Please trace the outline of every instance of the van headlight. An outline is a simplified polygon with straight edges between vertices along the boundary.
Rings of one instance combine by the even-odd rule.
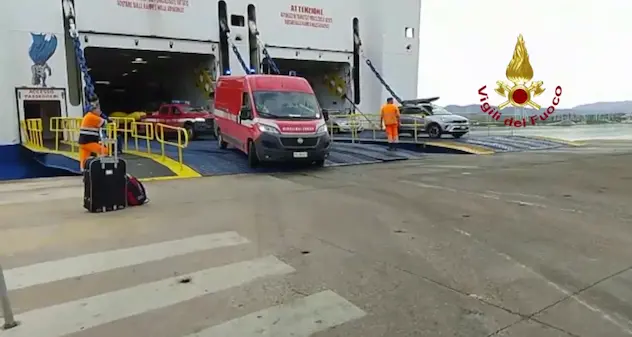
[[[261,132],[264,132],[274,134],[278,134],[280,133],[279,130],[274,127],[268,125],[262,124],[258,124],[258,127]]]
[[[321,124],[323,125],[319,126],[316,132],[318,134],[324,133],[328,133],[328,129],[326,124]]]

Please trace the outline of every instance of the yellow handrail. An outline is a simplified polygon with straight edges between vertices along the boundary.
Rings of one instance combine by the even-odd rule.
[[[151,155],[151,141],[154,140],[154,124],[146,122],[138,122],[134,121],[131,125],[131,135],[135,142],[135,150],[139,152],[139,140],[145,140],[146,144],[147,152]],[[144,134],[139,133],[140,126],[145,130]]]
[[[26,144],[31,146],[40,148],[44,147],[43,138],[43,125],[41,117],[36,119],[27,119],[20,122],[21,128]]]
[[[161,155],[163,162],[167,156],[165,147],[168,145],[176,147],[178,152],[178,159],[181,169],[184,168],[183,155],[183,151],[188,145],[189,139],[186,129],[162,124],[157,124],[145,122],[137,122],[133,118],[125,117],[114,117],[112,123],[108,123],[106,127],[106,134],[111,139],[116,139],[117,134],[123,133],[125,144],[123,148],[123,152],[128,152],[128,141],[130,135],[134,140],[136,152],[140,152],[139,140],[145,140],[146,152],[151,155],[152,151],[151,146],[154,139],[159,142],[161,146]],[[59,135],[68,135],[70,140],[71,151],[75,152],[78,147],[72,136],[75,132],[78,135],[81,123],[81,118],[61,117],[51,117],[50,129],[55,135],[55,150],[60,151],[59,143],[63,141]],[[33,146],[43,147],[42,132],[42,124],[41,119],[37,120],[26,120],[21,123],[27,143]],[[177,133],[177,141],[167,141],[165,135]],[[110,151],[114,150],[110,147]]]
[[[70,117],[52,117],[50,120],[50,131],[55,134],[55,151],[60,151],[60,143],[65,141],[71,148],[71,152],[76,152],[75,149],[79,150],[78,149],[78,145],[76,143],[81,123],[82,118]],[[60,134],[62,135],[60,138]]]
[[[161,155],[164,160],[165,156],[165,145],[170,145],[176,147],[178,152],[178,160],[180,164],[181,170],[183,167],[183,149],[187,147],[189,141],[188,137],[188,133],[185,128],[175,127],[159,123],[155,124],[156,132],[156,140],[160,143],[161,147]],[[177,132],[177,142],[171,142],[165,140],[165,130],[169,130]]]
[[[129,137],[133,132],[133,123],[135,123],[135,119],[131,117],[109,117],[113,122],[107,126],[114,125],[107,130],[114,133],[108,133],[108,137],[115,140],[117,133],[123,133],[124,142],[122,151],[128,151],[128,143]]]
[[[373,133],[373,140],[377,140],[377,133],[384,129],[384,125],[380,125],[380,114],[342,114],[340,115],[331,115],[328,126],[330,128],[331,136],[333,139],[334,125],[333,117],[337,120],[346,120],[350,127],[352,141],[359,139],[358,126],[367,122],[369,127],[364,127],[365,130],[371,130]],[[418,118],[413,118],[411,123],[400,123],[400,127],[407,127],[412,130],[412,135],[415,141],[419,140],[420,133],[423,129],[424,123],[420,122]],[[408,117],[424,117],[427,115],[421,114],[417,114],[413,115],[405,115]]]

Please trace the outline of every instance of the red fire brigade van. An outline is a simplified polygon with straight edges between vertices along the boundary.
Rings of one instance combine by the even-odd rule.
[[[329,153],[331,142],[319,104],[309,83],[303,78],[291,76],[267,75],[246,75],[244,76],[223,76],[218,79],[215,95],[214,112],[217,138],[220,148],[226,148],[228,143],[248,155],[249,166],[253,167],[263,161],[277,162],[286,161],[300,161],[311,162],[322,166]]]

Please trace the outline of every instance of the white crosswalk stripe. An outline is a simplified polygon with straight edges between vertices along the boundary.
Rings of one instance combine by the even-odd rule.
[[[46,262],[5,271],[5,276],[7,280],[7,286],[9,290],[14,290],[79,276],[86,275],[149,262],[209,249],[224,247],[247,243],[248,240],[240,236],[235,231],[215,234],[205,235],[136,247],[84,255],[51,262]]]
[[[266,336],[271,337],[306,337],[312,334],[363,316],[366,313],[332,291],[324,291],[319,293],[302,298],[283,305],[273,307],[232,320],[191,335],[186,337],[223,337],[227,336],[256,337]]]
[[[38,308],[17,314],[17,319],[22,323],[19,327],[2,332],[2,337],[63,337],[125,319],[132,319],[140,315],[231,289],[245,286],[250,283],[272,277],[284,277],[297,271],[273,255],[258,258],[213,267],[189,273],[185,277],[195,281],[182,283],[182,277],[172,277]],[[29,287],[45,287],[49,283],[99,273],[99,277],[107,278],[107,273],[116,269],[141,265],[147,263],[159,263],[168,258],[220,248],[248,244],[249,240],[234,232],[225,232],[128,248],[89,254],[5,270],[9,291],[29,292]],[[307,337],[315,333],[366,316],[365,312],[334,292],[326,290],[204,328],[182,337],[256,336],[283,337],[288,336]]]

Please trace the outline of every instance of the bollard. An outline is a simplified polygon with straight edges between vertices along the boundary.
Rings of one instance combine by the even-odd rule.
[[[8,291],[5,280],[3,270],[0,264],[0,307],[1,307],[4,319],[4,323],[2,327],[4,329],[10,329],[15,327],[19,324],[15,321],[8,295]]]

